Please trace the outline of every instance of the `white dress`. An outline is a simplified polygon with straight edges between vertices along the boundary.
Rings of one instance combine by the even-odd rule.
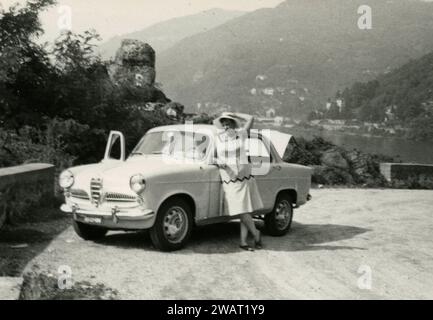
[[[251,173],[251,164],[249,164],[245,153],[244,145],[245,141],[243,137],[247,136],[238,131],[237,136],[232,138],[224,133],[218,135],[216,140],[217,154],[219,161],[226,164],[226,168],[219,168],[224,194],[224,214],[232,216],[247,213],[252,213],[263,208],[263,203],[254,177]]]

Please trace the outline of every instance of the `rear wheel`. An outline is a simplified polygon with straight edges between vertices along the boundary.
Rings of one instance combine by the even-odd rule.
[[[158,211],[154,226],[150,230],[150,235],[152,242],[157,249],[164,251],[172,251],[180,249],[185,246],[191,234],[193,224],[192,211],[188,203],[183,198],[173,198],[165,202]]]
[[[100,239],[104,237],[108,231],[106,228],[104,228],[96,226],[89,225],[73,220],[73,227],[75,231],[79,236],[85,240],[95,240]]]
[[[265,228],[268,234],[275,236],[282,236],[286,234],[290,229],[293,217],[293,202],[291,196],[287,194],[278,195],[273,211],[265,216]]]

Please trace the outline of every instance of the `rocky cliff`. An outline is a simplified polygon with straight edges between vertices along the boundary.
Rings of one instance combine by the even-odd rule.
[[[114,62],[108,67],[109,74],[111,79],[115,84],[120,85],[125,84],[130,86],[141,87],[145,86],[150,87],[154,86],[155,82],[155,52],[151,46],[138,40],[127,39],[122,41],[121,47],[117,51]]]

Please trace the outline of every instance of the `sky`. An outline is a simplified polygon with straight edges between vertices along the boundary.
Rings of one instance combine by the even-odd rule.
[[[59,23],[64,26],[71,25],[73,32],[81,32],[93,28],[101,35],[104,41],[116,35],[123,34],[142,29],[155,23],[176,17],[188,15],[214,8],[219,8],[228,10],[253,11],[260,8],[269,7],[274,7],[284,0],[57,0],[57,6],[49,9],[41,15],[41,19],[45,33],[42,40],[47,41],[51,41],[58,36],[60,32]],[[13,3],[17,2],[21,4],[25,3],[25,0],[0,0],[1,5],[5,10]],[[69,11],[71,19],[67,18]]]

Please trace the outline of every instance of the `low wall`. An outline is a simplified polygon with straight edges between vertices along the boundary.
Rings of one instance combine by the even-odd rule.
[[[52,200],[54,196],[54,190],[55,180],[54,182],[55,169],[54,165],[38,163],[10,167],[0,168],[0,229],[8,219],[12,219],[16,217],[25,215],[32,207]]]
[[[390,183],[395,186],[406,186],[414,188],[424,188],[433,189],[433,165],[424,164],[406,163],[380,163],[380,172],[385,178]]]

